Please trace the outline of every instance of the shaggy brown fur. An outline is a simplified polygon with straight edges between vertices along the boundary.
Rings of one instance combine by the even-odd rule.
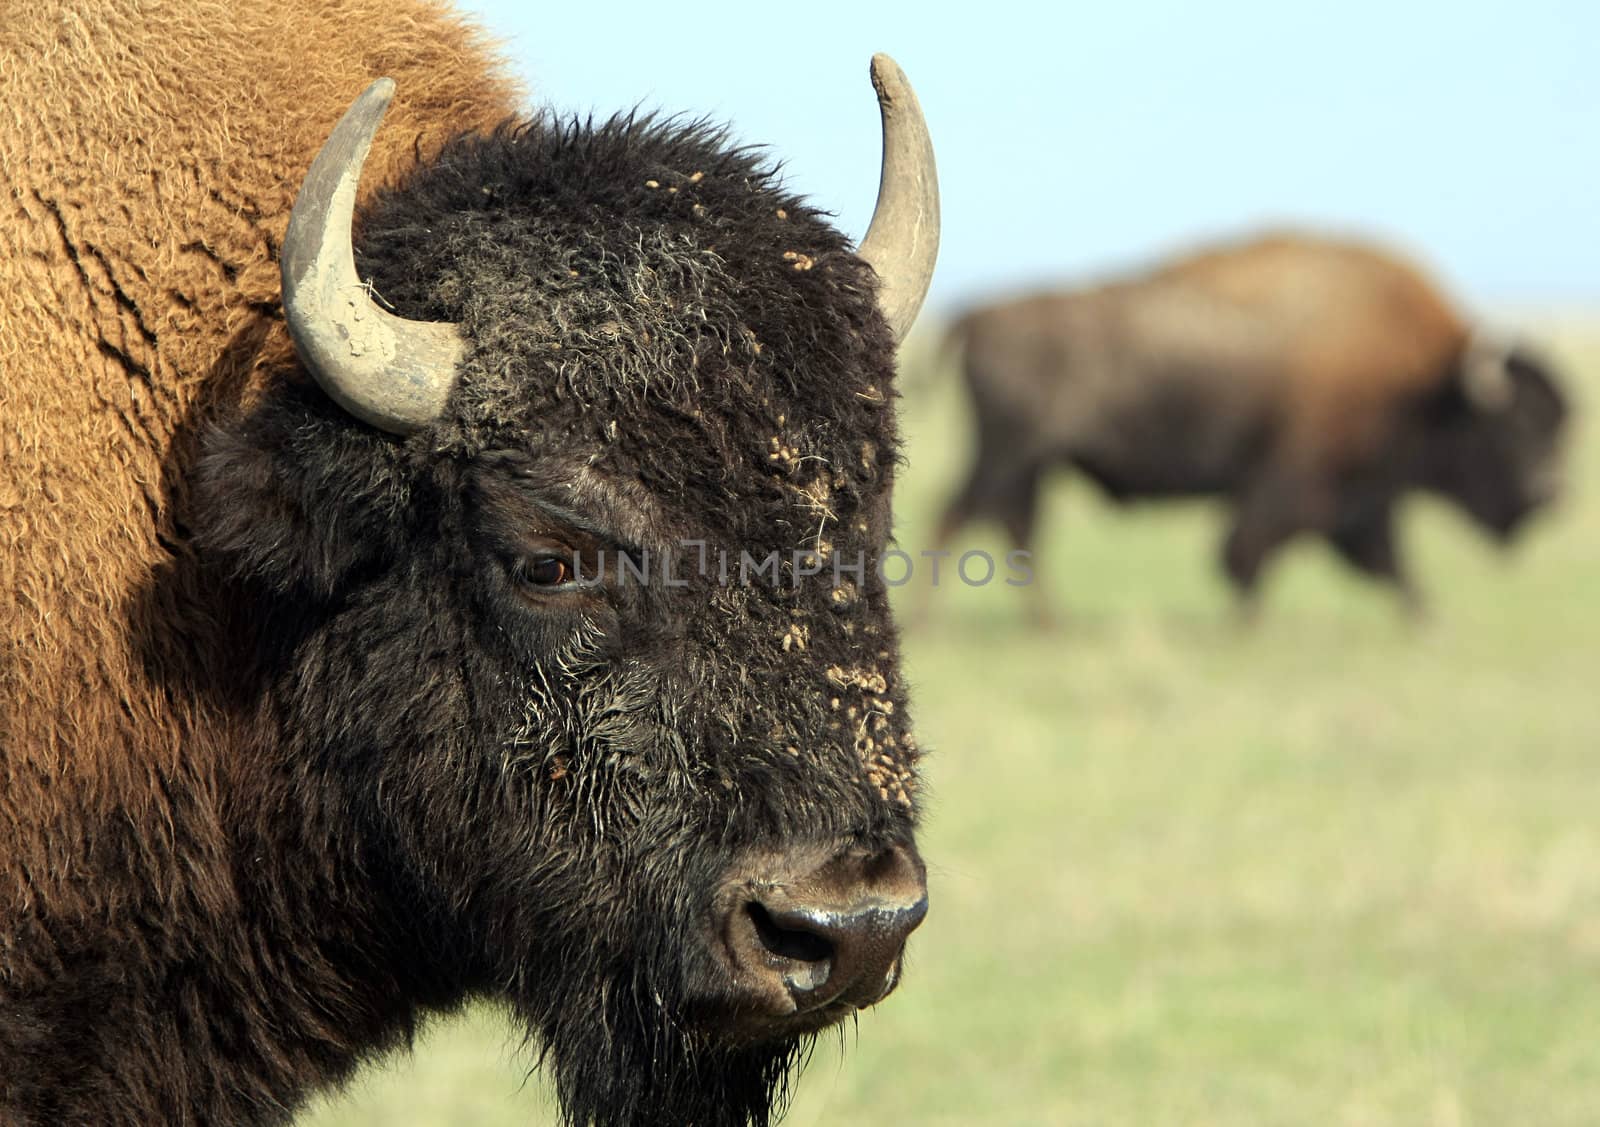
[[[458,131],[492,126],[513,113],[515,90],[480,34],[435,3],[370,0],[268,4],[44,3],[10,9],[0,29],[0,175],[9,193],[0,220],[0,290],[8,297],[0,328],[0,456],[6,471],[0,482],[0,696],[9,784],[0,795],[0,812],[79,801],[159,808],[162,774],[208,770],[192,752],[177,755],[201,719],[157,698],[125,647],[129,618],[164,610],[130,605],[131,594],[151,569],[184,549],[185,535],[170,523],[184,475],[162,480],[180,423],[239,393],[247,367],[261,352],[285,353],[276,253],[301,175],[351,98],[377,75],[395,75],[403,92],[375,148],[364,183],[375,187]],[[60,904],[69,867],[37,853],[42,842],[5,842],[9,854],[30,857],[30,887],[5,892]],[[0,817],[0,836],[27,822]],[[8,865],[0,881],[20,879]]]
[[[186,904],[214,919],[236,912],[219,825],[224,749],[236,745],[219,714],[148,677],[148,668],[193,647],[205,635],[178,628],[177,608],[140,599],[150,571],[193,552],[174,514],[184,509],[198,421],[235,404],[257,357],[285,353],[276,253],[300,179],[337,116],[373,77],[395,75],[402,91],[389,128],[378,139],[365,183],[376,186],[459,130],[489,127],[513,112],[517,91],[480,32],[428,0],[343,0],[285,3],[42,2],[8,6],[0,28],[0,294],[0,606],[0,998],[44,979],[94,997],[69,957],[96,974],[95,955],[60,943],[87,919],[117,929]],[[0,1045],[0,1109],[28,1105],[26,1045]],[[145,1106],[160,1077],[134,1074],[102,1078],[131,1109]],[[130,647],[130,635],[149,640],[143,653]]]

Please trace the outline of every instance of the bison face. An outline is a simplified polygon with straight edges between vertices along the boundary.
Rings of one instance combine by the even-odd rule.
[[[762,1122],[807,1037],[895,988],[905,939],[926,911],[924,872],[915,848],[917,755],[879,561],[888,537],[894,460],[892,303],[866,260],[747,153],[705,129],[617,120],[599,128],[545,122],[455,143],[365,213],[359,275],[403,316],[390,344],[370,344],[376,309],[340,326],[290,325],[314,384],[289,365],[251,412],[213,437],[203,468],[203,541],[255,592],[283,772],[348,816],[373,913],[402,935],[447,999],[475,992],[504,997],[525,1015],[553,1064],[567,1114],[576,1122]],[[446,390],[373,405],[371,379],[406,378],[444,355],[452,366]],[[406,371],[328,376],[313,358],[343,349],[400,358]]]
[[[911,842],[916,749],[907,726],[884,590],[872,569],[886,537],[888,465],[856,461],[855,476],[826,469],[794,479],[751,444],[771,497],[746,496],[732,520],[716,518],[729,504],[704,491],[690,508],[668,507],[639,482],[655,477],[656,466],[613,467],[612,453],[627,442],[528,452],[500,450],[475,460],[465,487],[476,646],[498,655],[482,672],[491,679],[519,669],[494,738],[542,777],[537,821],[591,852],[582,868],[609,872],[606,887],[625,894],[608,929],[628,935],[627,914],[662,891],[693,898],[652,908],[708,957],[683,985],[682,1015],[742,1039],[772,1039],[816,1027],[886,994],[896,981],[901,943],[926,908],[920,865]],[[893,448],[886,420],[861,416],[853,440],[876,450]],[[635,448],[634,456],[681,467],[688,439],[658,452]],[[826,530],[796,551],[789,546],[795,527]],[[813,497],[825,484],[834,517],[819,512]],[[841,451],[815,455],[836,465]]]
[[[1427,468],[1428,484],[1454,501],[1501,541],[1509,541],[1531,515],[1558,497],[1561,485],[1562,438],[1568,409],[1552,370],[1520,346],[1490,359],[1468,357],[1445,393],[1436,416],[1437,426]]]

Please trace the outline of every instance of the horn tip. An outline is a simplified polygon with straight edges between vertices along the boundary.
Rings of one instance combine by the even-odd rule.
[[[910,86],[902,69],[888,53],[878,52],[871,57],[870,68],[871,80],[881,102],[891,102]]]
[[[358,103],[369,105],[375,104],[380,108],[386,108],[396,92],[396,83],[392,78],[384,76],[376,79],[369,85],[357,99]]]

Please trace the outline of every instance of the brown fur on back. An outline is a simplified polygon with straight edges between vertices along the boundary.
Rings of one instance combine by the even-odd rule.
[[[175,652],[194,645],[162,626],[178,616],[141,594],[154,568],[184,569],[192,554],[181,519],[194,437],[206,419],[236,403],[258,362],[288,350],[280,317],[277,250],[300,179],[335,120],[372,78],[393,75],[399,92],[362,181],[370,191],[455,132],[489,127],[512,114],[519,94],[481,34],[432,0],[296,0],[270,3],[36,0],[8,6],[0,25],[0,351],[0,921],[0,995],[74,981],[68,959],[76,919],[134,919],[147,903],[206,901],[213,917],[230,895],[220,844],[219,780],[238,754],[194,700],[179,704],[145,670],[225,659],[223,654]],[[0,1120],[13,1093],[5,1061],[0,1059]],[[114,1077],[134,1099],[148,1077]],[[161,597],[185,600],[182,582]]]
[[[1276,398],[1286,413],[1288,445],[1329,458],[1353,454],[1370,444],[1393,404],[1411,399],[1442,383],[1466,343],[1469,329],[1462,317],[1448,305],[1437,285],[1409,262],[1363,242],[1274,233],[1242,244],[1226,245],[1181,260],[1152,274],[1151,283],[1192,287],[1282,327],[1289,334]]]
[[[953,330],[972,348],[993,348],[1015,356],[1019,349],[1034,348],[1033,371],[1062,371],[1063,326],[1072,325],[1073,348],[1102,348],[1106,356],[1135,354],[1160,341],[1176,342],[1198,370],[1214,369],[1282,424],[1281,439],[1294,458],[1328,468],[1363,457],[1382,441],[1396,405],[1439,388],[1448,377],[1468,338],[1469,325],[1421,270],[1401,257],[1360,241],[1278,232],[1204,249],[1151,270],[1101,286],[1035,295],[974,309]],[[1066,400],[1059,414],[1076,415],[1079,401],[1146,395],[1146,387],[1125,387],[1110,367],[1102,374],[1107,386],[1084,389],[1100,370],[1075,356],[1073,386],[1045,390]],[[1016,388],[1015,417],[1034,418],[1041,408],[1035,392]]]

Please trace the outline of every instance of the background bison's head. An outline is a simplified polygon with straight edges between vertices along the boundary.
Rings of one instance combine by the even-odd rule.
[[[1569,408],[1549,365],[1525,346],[1494,344],[1476,339],[1464,350],[1459,366],[1435,403],[1437,420],[1425,471],[1429,485],[1456,503],[1496,537],[1508,541],[1532,515],[1557,498],[1561,488],[1561,454]]]
[[[885,193],[861,257],[813,210],[778,187],[772,169],[707,127],[622,118],[597,126],[540,121],[458,141],[373,204],[359,221],[358,265],[383,313],[348,269],[349,198],[387,92],[375,86],[342,122],[306,183],[285,248],[286,308],[310,381],[289,368],[243,419],[213,434],[204,463],[203,538],[260,600],[284,809],[332,805],[359,846],[361,893],[427,967],[427,994],[506,996],[528,1019],[554,1064],[568,1115],[576,1121],[733,1122],[764,1119],[807,1035],[886,995],[899,979],[903,942],[926,908],[922,866],[915,849],[917,759],[885,590],[875,565],[890,533],[889,499],[898,443],[892,411],[894,347],[926,285],[936,213],[931,167],[902,168],[891,116],[916,110],[893,65],[878,76],[886,117]],[[301,263],[346,259],[309,325],[294,292]],[[385,381],[419,385],[438,402],[419,420],[386,396]],[[914,231],[895,233],[897,194],[909,179]],[[307,215],[319,226],[310,252],[293,245]],[[340,374],[341,352],[385,370]]]

